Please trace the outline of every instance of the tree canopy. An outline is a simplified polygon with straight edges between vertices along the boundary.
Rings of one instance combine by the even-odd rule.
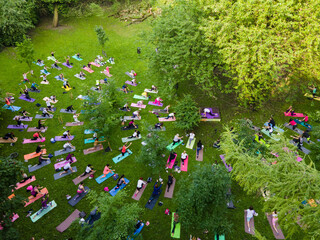
[[[198,125],[200,121],[201,117],[200,114],[198,106],[197,108],[197,103],[193,100],[192,96],[188,94],[183,97],[177,104],[175,108],[175,116],[177,120],[176,122],[176,126],[181,129],[185,130],[189,130]]]
[[[16,48],[20,63],[21,62],[25,62],[28,66],[30,69],[32,64],[32,63],[34,60],[34,49],[33,44],[31,39],[24,36],[23,41],[19,43],[18,41],[16,44]]]

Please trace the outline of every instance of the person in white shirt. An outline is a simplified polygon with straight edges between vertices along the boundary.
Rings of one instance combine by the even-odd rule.
[[[175,113],[169,113],[167,117],[164,119],[170,119],[168,118],[174,119],[175,115]]]
[[[86,175],[91,173],[93,170],[93,168],[91,164],[88,164],[86,168],[84,173],[82,175],[78,176],[78,178],[86,176]]]
[[[78,118],[80,114],[81,113],[77,114],[75,113],[73,116],[73,118],[75,123],[79,123],[80,121],[79,122]]]
[[[74,171],[71,166],[69,161],[63,168],[64,171],[60,173],[60,177],[62,174],[68,173],[69,169],[71,172],[75,172]]]
[[[71,130],[68,130],[64,132],[62,138],[67,138],[68,136],[69,140],[71,136],[70,131]]]
[[[249,233],[250,231],[250,221],[253,217],[254,216],[258,216],[258,215],[255,211],[251,205],[249,208],[249,209],[246,210],[246,214],[247,214],[246,218],[248,229]]]
[[[123,107],[121,108],[120,109],[120,110],[129,111],[130,111],[130,108],[128,107],[128,103],[125,103]]]
[[[137,130],[136,129],[132,136],[128,137],[128,139],[135,138],[140,138],[140,132]]]
[[[179,134],[176,134],[174,137],[172,145],[172,147],[177,143],[179,143],[183,137],[179,137]]]
[[[184,161],[187,159],[188,155],[185,150],[183,153],[182,151],[181,158],[181,162],[184,167]]]
[[[194,132],[191,132],[189,136],[189,141],[188,145],[190,145],[193,140],[194,140],[195,136]]]
[[[203,111],[204,116],[206,119],[207,115],[208,114],[212,116],[214,115],[212,114],[210,109],[208,108],[204,108]]]
[[[169,108],[172,106],[168,105],[163,109],[168,113],[169,113]]]
[[[70,141],[68,142],[63,145],[63,149],[61,150],[59,151],[61,152],[69,150],[67,149],[71,149],[75,150],[75,146],[72,145]]]
[[[137,190],[135,194],[135,198],[137,195],[140,191],[145,185],[145,181],[144,183],[142,176],[141,179],[140,177],[137,183]]]
[[[51,101],[48,99],[46,102],[47,107],[50,111],[52,107],[51,105]]]
[[[139,113],[141,112],[139,111],[134,111],[132,115],[132,118],[139,117],[140,117]]]

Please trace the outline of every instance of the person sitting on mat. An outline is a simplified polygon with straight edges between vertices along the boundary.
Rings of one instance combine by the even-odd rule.
[[[117,189],[123,184],[127,184],[125,181],[124,176],[125,178],[125,175],[121,175],[121,176],[118,181],[116,186],[115,189]]]
[[[91,148],[87,149],[88,152],[92,151],[97,150],[102,147],[102,142],[106,142],[106,140],[102,141],[99,141],[99,138],[96,138],[94,142],[94,146]]]
[[[105,164],[107,165],[105,166],[103,172],[103,176],[99,178],[101,179],[104,178],[110,173],[114,172],[116,170],[109,169],[112,167],[110,166],[109,168],[109,164]]]
[[[139,193],[141,189],[145,187],[145,185],[142,177],[140,177],[137,183],[137,186],[136,191],[134,195],[136,197],[138,193]]]
[[[66,59],[66,64],[67,66],[71,66],[70,61],[70,56],[67,56]]]
[[[305,114],[303,119],[298,121],[301,123],[307,123],[308,121],[308,116],[309,115]]]
[[[59,76],[59,80],[65,81],[63,80],[65,80],[64,75],[65,74],[60,73],[62,74],[59,74],[58,78]]]
[[[140,118],[140,111],[136,110],[138,111],[134,111],[132,114],[132,118],[137,118],[135,117]]]
[[[55,103],[57,100],[56,101],[56,97],[57,96],[53,95],[51,97],[50,95],[50,99],[49,97],[50,101],[51,101]]]
[[[78,178],[86,176],[86,175],[91,173],[92,171],[93,173],[93,168],[91,164],[88,164],[86,168],[84,173],[79,176],[78,177]]]
[[[134,120],[132,120],[130,121],[128,126],[124,126],[124,129],[128,129],[129,127],[129,129],[136,128],[138,127],[134,124]]]
[[[214,143],[213,142],[213,147],[216,148],[220,148],[220,139],[216,139],[218,140]]]
[[[62,172],[58,175],[62,176],[60,175],[68,173],[69,169],[71,172],[75,172],[74,171],[71,166],[70,164],[70,160],[63,168],[63,172]]]
[[[43,123],[47,120],[45,119],[41,120],[40,118],[38,121],[38,126],[36,128],[38,129],[45,128],[45,125]]]
[[[67,138],[67,136],[69,140],[70,139],[72,135],[70,134],[70,130],[65,130],[67,131],[63,132],[63,136],[60,138]]]
[[[143,100],[139,100],[137,103],[137,106],[142,106],[143,104]]]
[[[119,160],[121,157],[124,157],[125,153],[129,152],[127,150],[131,145],[133,143],[130,143],[127,147],[127,143],[125,143],[122,148],[121,151],[121,156],[118,157]]]
[[[63,149],[61,150],[60,151],[60,152],[67,151],[69,149],[75,150],[75,146],[72,145],[70,141],[69,141],[63,145]]]
[[[75,200],[79,197],[81,197],[79,196],[83,193],[86,193],[87,192],[84,187],[83,184],[83,182],[81,182],[78,187],[77,192],[77,194],[74,199]]]
[[[123,107],[119,109],[122,110],[130,111],[130,108],[128,107],[128,103],[125,103]]]
[[[24,180],[22,180],[19,182],[20,184],[25,182],[30,179],[32,179],[33,176],[31,175],[32,176],[28,176],[22,169],[20,172],[23,179]]]
[[[164,118],[166,119],[174,119],[175,117],[175,113],[169,113],[167,117]]]
[[[153,84],[150,90],[151,91],[157,91],[158,88],[155,86]]]
[[[28,78],[27,79],[27,75],[29,72],[25,73],[23,73],[23,80],[22,81],[26,82],[30,82]]]
[[[21,87],[21,89],[23,93],[25,98],[29,100],[32,98],[29,96],[29,92],[27,87],[25,84],[25,89],[22,89]]]
[[[163,184],[163,183],[162,181],[160,185],[158,180],[157,179],[153,188],[153,192],[151,197],[148,201],[148,204],[150,204],[153,199],[159,195],[160,195],[161,191],[161,188]]]
[[[71,105],[67,107],[65,111],[70,112],[72,112],[74,110],[73,105]]]
[[[188,153],[187,155],[186,151],[183,151],[181,154],[181,160],[182,166],[184,166],[184,162],[188,157]]]
[[[112,57],[111,56],[108,60],[109,63],[114,64],[114,58]]]
[[[44,66],[43,73],[48,75],[49,71],[48,73],[47,66]]]
[[[276,124],[273,118],[271,116],[268,122],[269,126],[270,125],[270,123],[273,128],[277,125]]]
[[[312,87],[308,87],[311,91],[312,89],[312,95],[314,99],[316,96],[317,89],[313,84]]]
[[[246,215],[247,213],[246,220],[247,226],[249,233],[251,229],[250,228],[250,221],[253,217],[254,216],[258,216],[258,212],[257,214],[251,205],[249,208],[249,209],[246,210]]]
[[[64,89],[71,88],[67,80],[66,79],[63,83],[63,87],[66,88]]]
[[[96,85],[96,86],[95,90],[98,91],[102,90],[102,89],[101,85]]]
[[[40,131],[37,132],[33,134],[33,138],[30,140],[37,140],[38,138],[42,139],[44,137],[42,136]]]
[[[46,98],[46,105],[49,110],[52,110],[51,101],[49,97],[47,100]]]
[[[40,86],[36,83],[34,81],[31,85],[31,89],[34,91],[38,90],[37,87],[38,86]]]
[[[174,233],[176,225],[180,223],[179,220],[178,210],[176,210],[176,212],[174,214],[173,228],[171,234],[173,237],[174,235]]]
[[[202,117],[207,118],[207,114],[212,115],[210,116],[215,116],[210,112],[212,111],[208,108],[204,108],[203,111],[204,116]]]
[[[56,52],[52,51],[50,52],[52,53],[50,53],[52,57],[54,57],[54,53]]]
[[[113,67],[109,66],[111,67],[107,66],[106,67],[105,71],[109,76],[110,74],[110,70],[109,69]]]
[[[48,157],[44,157],[47,155],[45,155],[41,153],[40,152],[40,156],[38,158],[38,165],[40,165],[44,162],[48,161],[50,159]]]
[[[293,140],[297,145],[298,150],[299,150],[303,151],[302,150],[303,139],[301,135],[297,136],[289,136],[293,138]]]
[[[23,124],[20,118],[20,116],[18,116],[13,119],[17,122],[16,126],[18,127],[22,125],[23,127]]]
[[[308,129],[304,131],[302,135],[302,138],[307,138],[305,139],[309,142],[307,143],[310,143],[310,137],[309,130]]]
[[[39,186],[41,185],[37,185],[33,187],[31,185],[27,188],[28,189],[26,190],[31,192],[31,197],[32,195],[31,199],[35,198],[40,192],[41,188],[42,189],[44,188]]]
[[[155,125],[155,129],[160,129],[160,131],[163,127],[163,123],[156,123]]]
[[[295,130],[297,126],[297,124],[294,120],[290,118],[289,123],[289,125],[291,125],[293,130]]]
[[[203,150],[203,145],[200,139],[197,144],[197,149],[196,156],[197,160],[199,157],[199,152],[202,148]]]
[[[126,138],[129,138],[127,139],[136,138],[140,138],[140,132],[137,130],[136,129],[132,136]]]
[[[14,134],[13,132],[9,132],[11,133],[6,133],[3,138],[3,139],[8,140],[9,138],[13,140],[14,140],[15,135]]]
[[[82,71],[80,71],[79,76],[81,78],[83,78],[87,75]]]
[[[75,112],[73,115],[74,123],[80,123],[80,120],[79,122],[78,118],[80,114],[81,113],[76,114]]]
[[[180,142],[183,137],[184,136],[180,137],[179,138],[179,134],[176,134],[174,137],[172,145],[172,147],[176,144]]]
[[[129,89],[126,84],[124,84],[121,89],[121,91],[125,92],[127,94],[129,90]]]
[[[168,176],[167,187],[167,191],[168,193],[173,182],[173,180],[174,178],[172,173],[171,172]]]
[[[33,217],[33,219],[37,217],[35,216],[38,216],[41,212],[49,207],[49,206],[52,207],[52,203],[51,201],[48,206],[48,202],[49,194],[50,193],[46,194],[42,197],[41,202],[41,208]]]
[[[259,143],[263,138],[263,136],[261,132],[259,132],[257,133],[258,139]]]
[[[157,97],[154,101],[153,103],[159,105],[161,105],[161,103],[163,100],[159,97]]]

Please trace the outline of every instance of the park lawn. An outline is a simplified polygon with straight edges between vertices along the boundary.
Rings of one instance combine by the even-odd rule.
[[[62,148],[63,142],[50,143],[50,138],[62,134],[64,124],[73,120],[71,114],[59,113],[59,110],[73,104],[75,109],[81,110],[82,100],[74,100],[79,94],[86,95],[88,89],[95,85],[95,80],[105,78],[100,72],[102,68],[91,67],[96,71],[92,74],[86,72],[86,80],[82,81],[72,76],[80,71],[81,66],[93,61],[96,55],[101,54],[101,49],[98,44],[94,30],[95,25],[102,25],[108,34],[109,40],[105,49],[108,57],[114,57],[116,63],[110,70],[113,79],[119,87],[130,78],[124,73],[133,69],[137,72],[137,81],[141,83],[136,87],[129,87],[134,90],[133,94],[123,95],[129,103],[138,101],[132,98],[134,94],[141,94],[144,88],[150,88],[154,82],[161,81],[161,77],[147,71],[148,61],[144,58],[145,48],[143,47],[141,55],[136,54],[137,47],[144,46],[144,40],[138,35],[143,31],[150,31],[149,22],[127,27],[125,23],[112,18],[102,17],[93,17],[84,19],[73,19],[63,20],[62,26],[57,29],[51,29],[49,20],[44,19],[32,33],[32,39],[35,46],[36,58],[44,59],[48,67],[54,62],[45,60],[51,51],[56,51],[55,56],[61,63],[67,55],[71,56],[80,51],[84,60],[80,62],[70,59],[74,66],[71,70],[63,66],[61,71],[50,69],[51,75],[47,76],[51,85],[40,85],[39,72],[41,68],[34,64],[35,78],[29,76],[31,81],[35,80],[40,86],[41,93],[30,93],[31,97],[36,98],[35,103],[30,103],[17,99],[14,104],[30,112],[33,117],[39,112],[35,104],[39,103],[44,106],[43,97],[55,94],[59,102],[54,106],[58,109],[53,119],[47,120],[48,131],[43,134],[46,138],[46,149],[49,154]],[[74,236],[73,232],[68,230],[62,234],[55,229],[75,208],[88,213],[93,207],[85,197],[76,207],[72,207],[67,203],[66,194],[75,195],[77,187],[73,184],[72,180],[83,172],[87,164],[92,164],[97,171],[95,177],[101,175],[104,165],[108,163],[115,168],[117,173],[126,175],[130,182],[126,189],[128,202],[134,202],[131,197],[136,187],[136,181],[140,177],[157,179],[157,175],[150,174],[150,170],[143,165],[136,162],[135,157],[140,152],[141,140],[134,141],[131,148],[133,155],[117,164],[112,163],[112,158],[120,153],[117,149],[122,145],[121,138],[131,135],[132,131],[120,131],[120,124],[110,136],[110,143],[113,151],[108,153],[99,152],[83,156],[83,149],[89,148],[93,144],[84,144],[84,139],[93,136],[82,134],[86,126],[70,127],[71,133],[75,138],[72,142],[76,147],[75,155],[78,161],[73,165],[78,167],[78,172],[55,181],[52,176],[55,172],[53,165],[57,158],[53,156],[51,164],[33,173],[38,180],[33,184],[40,184],[48,189],[50,196],[50,200],[55,200],[58,206],[34,224],[25,216],[30,208],[35,212],[41,207],[39,201],[25,208],[16,210],[20,217],[13,225],[19,230],[21,239],[29,239],[33,236],[37,239],[63,239]],[[201,122],[195,129],[197,141],[201,139],[205,146],[203,163],[195,161],[195,151],[188,149],[189,159],[188,171],[174,174],[177,180],[173,199],[165,199],[162,194],[159,200],[165,203],[160,208],[157,204],[152,211],[146,209],[140,219],[150,222],[150,226],[144,228],[142,232],[144,239],[170,239],[171,216],[164,215],[166,207],[175,212],[177,204],[175,196],[180,187],[188,187],[179,185],[179,180],[188,177],[188,173],[192,171],[196,165],[217,161],[222,164],[219,156],[222,152],[212,147],[213,142],[218,138],[224,126],[234,119],[245,117],[250,117],[257,126],[261,126],[272,114],[279,125],[289,119],[283,116],[283,111],[289,104],[275,100],[268,102],[259,112],[252,112],[237,106],[235,96],[221,94],[216,101],[206,96],[195,86],[191,80],[184,84],[180,84],[176,99],[180,99],[184,93],[191,93],[200,106],[219,107],[222,119],[220,123]],[[243,210],[253,205],[259,214],[255,219],[255,225],[257,230],[268,239],[273,239],[272,231],[262,211],[263,199],[257,195],[248,195],[233,181],[232,191],[237,209],[231,210],[227,217],[233,225],[233,233],[226,235],[227,239],[254,239],[244,232]],[[18,62],[12,48],[6,48],[0,55],[1,69],[1,89],[7,92],[16,93],[15,98],[19,97],[19,85],[23,73],[29,70],[25,64]],[[30,144],[22,145],[22,138],[29,138],[33,135],[24,131],[20,132],[15,129],[15,133],[19,140],[13,147],[6,145],[0,150],[5,157],[14,152],[20,153],[18,159],[23,161],[23,155],[34,151],[36,144]],[[142,113],[142,120],[138,122],[142,137],[146,136],[148,126],[157,122],[156,117],[147,111],[154,107],[148,106]],[[297,112],[302,112],[319,109],[320,103],[316,102],[311,106],[309,101],[301,93],[302,100],[292,104]],[[99,185],[93,180],[86,180],[85,185],[100,193],[106,185],[111,189],[117,183],[110,179]],[[159,133],[166,137],[168,145],[177,132],[184,136],[186,132],[176,129],[173,123],[164,123],[168,131]],[[1,135],[7,132],[6,126],[13,123],[12,118],[17,114],[6,110],[2,115],[4,119],[1,130]],[[53,78],[62,72],[74,89],[63,95],[62,82]],[[139,203],[143,208],[152,192],[152,182],[145,191]],[[164,100],[164,104],[175,105],[175,101],[166,102],[167,96],[160,90],[158,95]],[[166,156],[163,160],[164,164],[161,174],[166,183],[167,174],[164,169],[168,155],[166,151]],[[181,239],[187,239],[189,234],[181,224]],[[24,188],[15,192],[25,197],[29,196]],[[186,146],[180,146],[174,150],[180,155]],[[36,163],[38,159],[31,159],[25,166]],[[200,239],[209,239],[209,238],[199,232]],[[63,118],[63,125],[58,122],[58,115]],[[36,121],[25,123],[31,126],[36,126]],[[294,132],[286,131],[288,136]]]

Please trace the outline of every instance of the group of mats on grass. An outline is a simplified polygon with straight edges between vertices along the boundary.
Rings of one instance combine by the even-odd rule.
[[[56,136],[51,142],[66,141],[61,150],[56,151],[52,154],[46,155],[46,149],[42,149],[43,145],[38,145],[35,152],[23,156],[25,161],[38,157],[40,162],[33,166],[29,164],[28,169],[30,173],[40,169],[51,163],[51,158],[68,153],[66,159],[58,159],[54,167],[62,171],[53,175],[55,180],[62,178],[77,171],[76,166],[72,166],[77,160],[73,153],[76,149],[71,142],[74,138],[67,129],[62,136]],[[47,140],[42,135],[47,129],[43,119],[53,118],[53,114],[57,109],[50,105],[58,102],[56,96],[50,96],[43,99],[46,103],[46,107],[39,110],[43,113],[35,116],[38,121],[38,127],[29,127],[21,122],[26,121],[31,122],[33,119],[26,110],[20,111],[21,115],[13,117],[17,124],[9,125],[8,129],[25,129],[29,132],[35,132],[32,139],[24,139],[22,144],[33,143],[40,143]],[[122,122],[129,120],[129,125],[121,128],[123,130],[135,130],[131,136],[122,138],[123,146],[120,154],[112,159],[117,164],[127,157],[133,154],[129,147],[128,142],[141,139],[139,127],[134,121],[141,120],[140,111],[147,108],[142,101],[151,99],[150,95],[159,93],[157,87],[152,85],[151,89],[145,89],[141,95],[134,95],[134,98],[140,100],[136,103],[131,103],[130,107],[137,109],[131,116],[124,116]],[[26,187],[32,194],[25,203],[25,207],[41,199],[41,209],[30,216],[31,221],[35,222],[58,205],[55,201],[48,202],[48,190],[37,185],[28,185],[36,181],[36,177],[22,173],[23,180],[16,185],[15,189]],[[307,115],[295,112],[291,106],[284,114],[291,117],[290,122],[283,125],[299,134],[293,137],[292,142],[304,153],[308,155],[311,151],[304,147],[303,143],[312,144],[310,137],[311,126]],[[177,155],[173,150],[180,145],[184,145],[182,138],[176,133],[172,143],[166,147],[171,151],[168,159],[165,165],[167,169],[173,169],[179,173],[188,171],[188,154],[184,150],[181,155],[181,165],[177,164]],[[253,125],[251,121],[247,119],[248,126],[256,131],[254,140],[268,147],[270,146],[264,139],[264,135],[276,141],[280,140],[276,133],[285,131],[277,126],[272,117],[261,129]],[[67,196],[69,205],[74,206],[91,190],[83,184],[84,180],[93,178],[96,171],[88,164],[84,173],[74,179],[73,184],[78,185],[76,197]],[[98,185],[102,183],[110,177],[117,181],[115,187],[109,190],[106,186],[105,190],[113,197],[130,182],[124,175],[120,176],[106,164],[103,174],[95,179]],[[154,109],[148,112],[156,115],[159,121],[150,131],[166,131],[163,122],[176,121],[174,114],[169,112],[170,104],[163,109]],[[98,130],[86,129],[83,134],[93,134],[92,138],[85,139],[85,143],[94,143],[93,147],[83,151],[84,155],[104,150],[102,143],[106,141],[103,136],[97,136]],[[22,94],[18,99],[33,103],[35,99],[30,97],[29,92],[36,94],[40,92],[39,85],[34,82],[32,84],[27,78],[27,73],[23,73],[24,84],[31,84],[31,88],[22,89]],[[144,207],[152,210],[156,204],[162,191],[163,179],[154,183],[152,195]],[[196,150],[196,161],[203,161],[203,146],[200,140],[193,149],[196,140],[195,134],[191,132],[185,148]],[[201,121],[221,121],[219,109],[206,107],[201,109]],[[107,63],[98,55],[94,62],[90,62],[81,69],[80,73],[74,76],[84,81],[85,75],[82,70],[93,73],[92,66],[99,68]],[[277,212],[275,211],[271,214],[266,215],[276,238],[285,239],[277,221]],[[245,211],[245,231],[250,234],[254,234],[254,223],[253,216],[258,215],[251,207]],[[171,237],[180,238],[180,224],[178,212],[174,212],[172,216],[171,227]],[[76,208],[73,213],[55,229],[61,232],[65,231],[81,213]],[[59,111],[63,113],[73,114],[74,122],[69,122],[64,126],[80,126],[84,124],[78,120],[79,115],[71,105]],[[132,199],[139,201],[149,182],[139,178],[137,185],[137,190],[133,193]],[[125,73],[131,78],[119,89],[125,93],[131,93],[127,85],[137,86],[136,78],[137,74],[133,70]],[[169,174],[164,197],[172,198],[175,185],[175,178]],[[6,104],[2,107],[14,112],[19,111],[21,107],[13,106],[14,98],[9,92],[6,97]],[[47,77],[50,73],[40,58],[35,64],[43,68],[41,72],[43,80],[40,84],[49,84]],[[0,139],[1,143],[13,143],[18,140],[12,131]],[[54,78],[63,82],[63,89],[68,92],[72,89],[62,73]],[[86,220],[91,224],[100,217],[100,213],[94,209]],[[149,106],[163,107],[163,100],[157,96],[154,101],[147,102]],[[59,62],[52,53],[47,59],[54,62],[51,67],[60,70]],[[96,80],[96,87],[90,88],[94,91],[101,91],[101,84],[107,84],[109,80]],[[139,221],[133,236],[138,235],[145,224]],[[224,155],[219,155],[228,171],[232,171],[232,167],[226,163]],[[66,62],[61,65],[71,69],[74,65],[70,63],[70,58],[66,58]],[[106,66],[105,70],[100,72],[111,78],[110,67]],[[127,102],[120,110],[127,112],[131,111]],[[79,53],[72,57],[78,61],[82,61]],[[11,218],[13,222],[18,219],[19,215],[15,214]],[[305,132],[297,128],[298,124],[306,128]],[[88,99],[88,97],[80,95],[77,99]],[[220,147],[219,140],[214,145],[216,149]],[[107,62],[111,64],[115,63],[112,57]],[[298,162],[303,159],[296,154]],[[160,114],[167,114],[167,117],[160,117]],[[224,239],[224,235],[214,237]],[[9,198],[15,197],[14,192]],[[318,99],[313,95],[313,99]],[[36,105],[40,107],[41,103]],[[276,153],[271,153],[276,156]]]

